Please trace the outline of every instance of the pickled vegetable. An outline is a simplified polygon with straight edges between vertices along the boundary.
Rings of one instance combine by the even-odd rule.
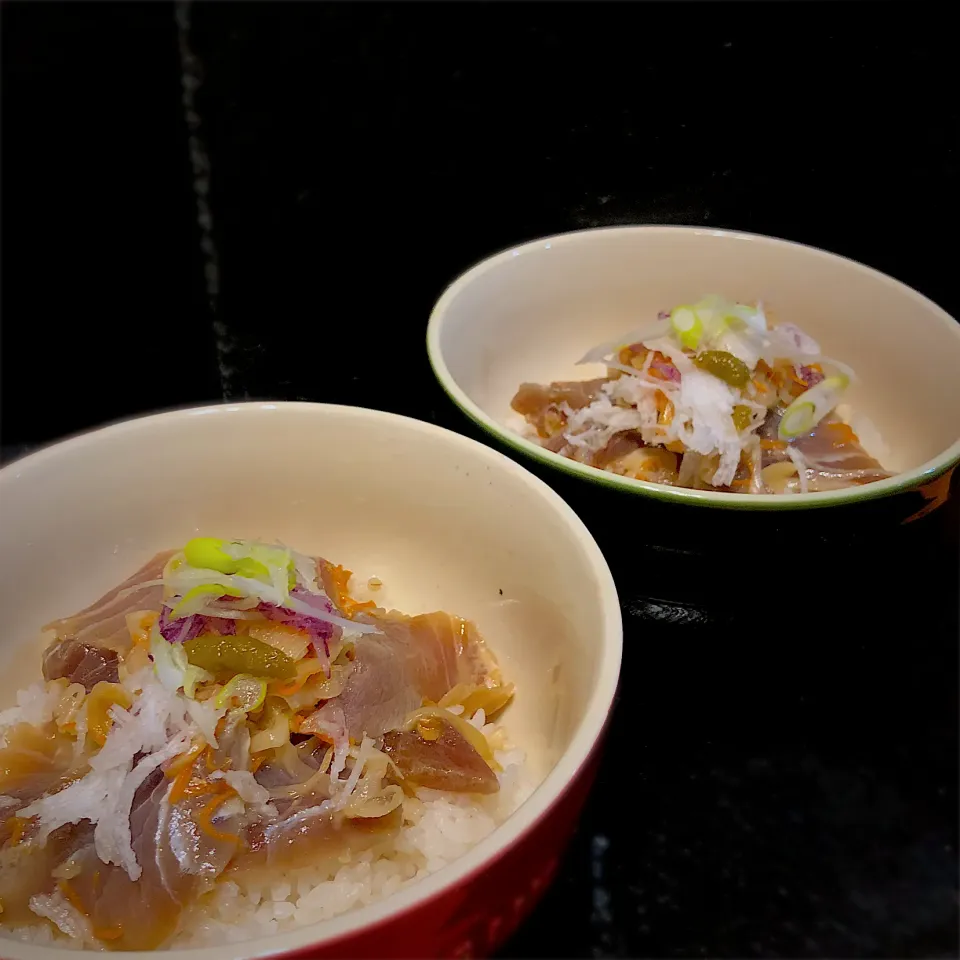
[[[459,704],[463,707],[462,715],[472,716],[479,708],[484,710],[488,722],[505,707],[513,697],[515,688],[513,684],[497,684],[490,686],[460,683],[451,688],[438,702],[438,707],[446,709]]]
[[[737,388],[744,388],[751,378],[750,369],[741,359],[726,351],[703,351],[692,359],[697,367],[711,374],[731,386]]]
[[[242,673],[265,678],[287,680],[296,676],[296,665],[292,659],[272,646],[248,635],[225,636],[206,634],[185,642],[183,646],[188,662],[217,676],[232,675]]]
[[[130,697],[120,684],[101,681],[94,686],[87,699],[87,727],[88,735],[95,744],[102,746],[105,742],[113,723],[110,713],[111,708],[116,705],[126,710],[130,708],[131,701]]]
[[[789,482],[797,477],[798,468],[790,459],[769,464],[761,470],[761,478],[765,486],[770,492],[780,494],[784,493]]]
[[[262,679],[244,674],[237,674],[227,683],[216,697],[215,704],[217,708],[228,706],[247,712],[255,711],[263,705],[267,692],[267,683]]]
[[[272,621],[261,623],[255,622],[249,625],[248,632],[250,636],[277,649],[294,661],[298,661],[305,657],[310,645],[310,635],[306,632],[285,624]]]
[[[283,701],[271,697],[266,703],[258,725],[261,728],[252,735],[250,748],[252,753],[257,753],[267,749],[277,748],[289,742],[293,713]]]
[[[752,418],[750,408],[744,405],[738,405],[734,407],[732,417],[734,425],[737,431],[741,432],[750,426]]]

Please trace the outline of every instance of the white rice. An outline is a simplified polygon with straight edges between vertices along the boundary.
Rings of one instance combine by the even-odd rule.
[[[381,846],[350,857],[347,853],[334,865],[279,873],[268,882],[220,880],[206,897],[185,911],[180,933],[170,942],[169,947],[193,947],[249,940],[317,923],[388,896],[452,862],[485,837],[517,809],[533,790],[522,751],[515,748],[494,751],[502,770],[498,775],[500,792],[489,796],[454,795],[421,788],[416,797],[404,800],[404,824],[399,835]],[[100,944],[72,939],[45,923],[12,929],[3,928],[1,936],[43,944],[102,949]],[[503,729],[486,721],[480,710],[470,719],[493,743],[502,744],[505,739]]]

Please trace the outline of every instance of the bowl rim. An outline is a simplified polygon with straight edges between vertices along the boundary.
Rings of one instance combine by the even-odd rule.
[[[914,489],[939,477],[960,462],[960,439],[916,468],[870,484],[838,490],[792,495],[731,493],[675,487],[620,476],[569,459],[537,445],[499,423],[469,397],[450,372],[443,355],[441,337],[449,306],[466,286],[503,263],[533,250],[578,243],[592,236],[613,234],[694,235],[739,240],[768,246],[798,249],[820,258],[843,262],[849,267],[905,294],[923,306],[959,338],[960,323],[937,304],[905,283],[853,259],[806,244],[767,235],[731,230],[675,225],[650,225],[636,224],[581,229],[538,238],[505,248],[475,263],[451,282],[435,303],[427,324],[426,345],[429,362],[443,390],[461,411],[488,434],[514,450],[553,469],[606,488],[663,501],[701,507],[759,511],[806,510],[876,500]]]
[[[585,770],[602,741],[614,705],[622,657],[622,613],[612,573],[593,535],[573,509],[550,487],[523,466],[493,448],[443,427],[410,417],[370,408],[299,401],[249,401],[187,407],[128,418],[54,442],[0,467],[0,488],[16,481],[24,470],[55,468],[58,457],[108,440],[200,416],[214,422],[222,416],[293,413],[321,417],[350,417],[362,421],[388,421],[397,429],[434,437],[519,480],[547,502],[578,543],[591,570],[603,621],[601,634],[604,653],[582,718],[557,762],[518,809],[487,836],[450,864],[389,896],[327,920],[280,933],[239,942],[164,950],[164,954],[178,960],[249,960],[290,955],[313,948],[328,948],[370,928],[385,926],[471,880],[525,840],[534,829],[550,815]],[[50,960],[65,948],[21,941],[4,934],[0,936],[1,953],[12,960]],[[141,952],[119,951],[112,955],[132,960],[143,957]]]

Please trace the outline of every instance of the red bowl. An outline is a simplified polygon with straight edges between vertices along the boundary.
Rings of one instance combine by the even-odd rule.
[[[443,958],[447,960],[471,960],[492,955],[507,939],[532,910],[554,878],[563,852],[571,837],[596,774],[601,746],[600,741],[569,785],[536,823],[480,868],[431,897],[402,912],[363,929],[318,946],[299,949],[283,955],[292,958],[393,958]]]
[[[0,551],[18,561],[6,566],[0,589],[6,625],[0,642],[0,707],[40,675],[39,644],[27,649],[40,624],[82,607],[120,581],[156,550],[175,546],[199,534],[274,539],[345,564],[361,583],[374,574],[385,583],[378,602],[410,613],[444,608],[476,622],[518,692],[502,718],[513,744],[526,752],[532,792],[508,818],[459,858],[383,899],[326,920],[257,939],[169,951],[170,960],[240,960],[257,957],[459,957],[484,955],[497,948],[528,912],[553,875],[587,792],[619,676],[622,640],[620,609],[610,570],[590,533],[561,497],[525,469],[489,447],[431,425],[376,411],[305,403],[252,403],[171,412],[129,421],[62,442],[0,469],[0,501],[3,505]],[[59,948],[4,939],[0,953],[12,960],[57,960]]]

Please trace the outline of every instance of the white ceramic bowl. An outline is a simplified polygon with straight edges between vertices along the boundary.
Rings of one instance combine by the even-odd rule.
[[[442,608],[476,620],[518,691],[504,718],[540,785],[504,825],[451,865],[383,901],[325,922],[264,940],[169,954],[207,960],[286,954],[309,956],[445,956],[486,953],[498,946],[536,899],[548,879],[581,805],[616,688],[621,656],[621,616],[611,572],[590,534],[570,508],[548,487],[509,459],[476,442],[425,423],[372,410],[304,403],[254,403],[177,411],[135,419],[63,441],[0,470],[3,635],[0,648],[4,685],[0,708],[8,706],[16,689],[40,678],[38,626],[84,606],[128,575],[158,549],[175,546],[198,534],[280,540],[303,551],[322,554],[364,575],[384,580],[383,602],[410,613]],[[63,952],[2,939],[0,955],[11,960],[51,960]]]
[[[856,262],[806,246],[762,236],[686,227],[637,226],[582,231],[533,241],[484,260],[456,280],[439,299],[430,319],[426,343],[434,371],[449,396],[478,424],[520,452],[575,475],[624,490],[669,501],[731,508],[788,509],[849,503],[911,490],[945,472],[960,459],[960,325],[938,306],[904,284]],[[510,431],[510,401],[521,383],[603,376],[603,365],[574,365],[589,348],[651,321],[659,311],[712,292],[748,302],[760,300],[774,309],[779,320],[794,322],[821,342],[825,353],[853,365],[861,382],[850,391],[849,403],[872,419],[890,450],[885,466],[900,472],[890,479],[844,490],[787,496],[735,494],[677,488],[617,476],[568,460]]]

